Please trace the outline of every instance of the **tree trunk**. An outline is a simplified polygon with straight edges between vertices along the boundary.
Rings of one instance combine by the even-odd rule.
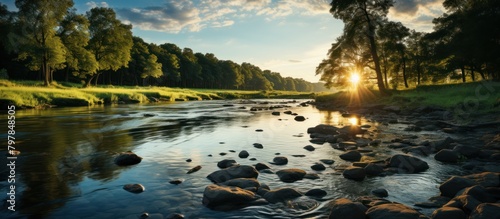
[[[95,75],[89,77],[88,78],[88,75],[86,81],[84,85],[85,88],[87,88],[91,86],[91,82],[95,76]]]
[[[50,74],[48,65],[46,57],[44,55],[42,67],[42,71],[44,75],[44,86],[49,86],[50,84]]]
[[[403,64],[403,76],[405,88],[408,88],[409,87],[407,82],[406,69],[406,60],[404,55],[402,60]]]
[[[368,33],[367,35],[369,39],[370,45],[370,51],[375,65],[375,69],[377,78],[377,83],[379,90],[382,94],[388,94],[388,93],[384,85],[382,74],[380,66],[380,62],[379,57],[377,51],[377,47],[375,37],[375,27],[370,18],[365,7],[364,12],[368,26]]]
[[[97,73],[96,75],[95,82],[95,86],[99,85],[98,84],[99,77],[101,73]]]
[[[462,78],[462,82],[465,83],[466,81],[465,68],[466,67],[462,66],[461,66],[460,70],[461,68]]]
[[[475,80],[475,76],[474,67],[472,64],[471,69],[471,76],[473,83]]]

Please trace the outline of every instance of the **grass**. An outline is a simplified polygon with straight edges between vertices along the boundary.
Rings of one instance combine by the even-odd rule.
[[[49,87],[44,87],[43,82],[35,81],[18,81],[0,80],[0,105],[14,104],[19,107],[32,108],[41,108],[53,105],[62,106],[86,106],[98,104],[137,103],[144,103],[160,101],[177,101],[200,100],[228,99],[259,98],[291,98],[295,99],[314,98],[314,93],[279,91],[251,91],[229,90],[191,89],[177,88],[157,87],[114,86],[108,85],[86,88],[81,88],[81,84],[69,83],[54,83]]]
[[[467,110],[476,113],[486,113],[499,112],[500,106],[500,82],[485,81],[477,82],[454,84],[432,85],[426,85],[411,89],[395,91],[391,91],[392,95],[387,96],[373,95],[365,95],[361,102],[366,103],[378,103],[390,105],[398,105],[404,108],[415,108],[421,106],[431,106],[438,107],[450,110]],[[348,105],[351,92],[345,91],[333,94],[321,95],[316,98],[316,102],[332,102],[336,105],[344,106]],[[369,91],[373,94],[379,93],[375,91]]]

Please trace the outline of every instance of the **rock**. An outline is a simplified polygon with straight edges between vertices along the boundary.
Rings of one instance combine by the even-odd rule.
[[[228,180],[239,178],[257,178],[258,176],[258,172],[253,166],[243,165],[239,165],[237,166],[232,166],[225,169],[219,170],[212,173],[207,176],[208,179],[216,183],[220,183],[224,182]]]
[[[173,213],[169,215],[165,218],[168,219],[184,219],[185,217],[184,215],[177,213]]]
[[[357,144],[356,142],[352,141],[343,141],[338,143],[339,147],[339,148],[343,148],[344,150],[349,147],[352,146],[356,146]]]
[[[285,111],[282,113],[289,115],[293,114],[292,113],[292,111]]]
[[[247,158],[249,155],[249,153],[245,150],[243,150],[237,155],[241,158]]]
[[[222,169],[237,165],[239,164],[234,160],[232,159],[225,159],[223,160],[218,162],[217,165],[218,167]]]
[[[296,121],[304,121],[307,119],[303,116],[297,116],[293,119]]]
[[[130,151],[126,151],[128,152],[124,152],[120,153],[116,158],[115,156],[114,162],[116,165],[123,166],[132,165],[140,163],[143,158]]]
[[[304,175],[304,179],[309,179],[313,180],[318,179],[320,178],[318,174],[314,173],[306,173],[308,174]]]
[[[459,209],[461,208],[449,207],[443,207],[434,211],[431,217],[431,219],[466,219],[466,215],[463,210]]]
[[[273,114],[271,115],[279,116],[280,114],[280,112],[276,111],[275,111],[271,113]]]
[[[186,162],[192,162],[192,159],[186,159]]]
[[[263,132],[263,129],[257,129],[254,131],[259,132]]]
[[[371,191],[375,196],[383,198],[388,196],[388,191],[385,189],[376,189]]]
[[[352,166],[362,167],[362,168],[366,167],[369,163],[363,162],[354,162],[353,161]]]
[[[325,138],[313,138],[308,141],[315,144],[323,145],[321,144],[323,144],[327,141],[326,140]]]
[[[250,158],[249,160],[252,161],[256,161],[258,159],[254,158]]]
[[[434,157],[434,158],[439,161],[444,162],[456,163],[458,161],[459,157],[459,153],[450,149],[443,149],[436,153]]]
[[[224,152],[222,152],[218,154],[221,156],[224,156],[228,154]]]
[[[263,148],[263,145],[259,143],[255,143],[252,145],[256,148],[261,149]]]
[[[473,158],[478,156],[480,151],[481,150],[477,147],[471,146],[460,145],[458,145],[454,147],[453,150],[456,151],[461,154],[467,157],[468,158]]]
[[[365,172],[367,175],[376,176],[380,175],[384,171],[382,166],[372,163],[369,163],[368,165],[364,167]]]
[[[456,194],[461,190],[468,187],[475,185],[475,183],[473,180],[461,177],[455,176],[453,176],[439,186],[439,189],[441,193],[441,196],[445,196],[451,198],[455,197]]]
[[[199,165],[196,166],[190,169],[187,173],[188,174],[189,174],[199,171],[202,167]]]
[[[304,147],[304,149],[310,151],[314,151],[315,149],[316,148],[311,145],[308,145]]]
[[[456,196],[445,205],[442,207],[453,207],[460,208],[466,212],[467,213],[469,213],[473,211],[481,202],[480,202],[473,197],[469,195],[462,195],[460,196]]]
[[[500,186],[500,173],[486,172],[481,173],[464,176],[465,178],[474,180],[475,183],[484,187],[496,187]]]
[[[238,178],[234,179],[228,180],[227,181],[220,183],[219,184],[219,185],[230,186],[236,187],[249,190],[249,188],[254,188],[255,192],[260,186],[260,184],[256,179],[250,178]]]
[[[320,161],[325,164],[330,165],[334,163],[335,161],[331,159],[321,159]]]
[[[329,215],[329,219],[366,219],[366,214],[365,216],[366,208],[361,204],[357,204],[348,199],[344,198],[339,198],[329,203],[332,207],[332,208]]]
[[[289,169],[279,170],[280,171],[276,172],[281,181],[286,182],[288,183],[297,181],[298,180],[302,180],[306,173],[304,170],[293,168]]]
[[[475,186],[468,187],[464,189],[463,189],[456,194],[456,196],[467,195],[469,195],[473,197],[477,200],[484,203],[485,202],[496,202],[496,198],[489,194],[485,188],[479,185],[475,185]]]
[[[185,180],[180,179],[177,179],[169,181],[170,184],[172,184],[176,185],[180,184]]]
[[[278,156],[274,158],[272,164],[279,165],[286,165],[288,163],[288,159],[286,157],[282,156]]]
[[[273,203],[284,202],[288,200],[297,198],[298,197],[302,196],[302,194],[296,190],[292,188],[283,188],[279,189],[273,190],[267,192],[264,196],[264,200],[265,198],[268,202]]]
[[[145,189],[145,187],[143,185],[139,184],[127,184],[123,186],[123,189],[129,192],[134,193],[140,193],[144,191]]]
[[[270,169],[270,167],[263,163],[257,163],[255,166],[255,168],[259,171],[265,169]]]
[[[419,219],[420,217],[420,213],[413,209],[404,205],[397,203],[391,203],[389,204],[383,204],[372,207],[367,210],[366,215],[367,215],[369,219]]]
[[[361,154],[357,151],[347,151],[347,152],[340,155],[338,156],[342,159],[348,161],[359,161],[361,158]]]
[[[469,219],[499,219],[500,217],[500,203],[482,203],[471,213]]]
[[[363,180],[365,178],[366,174],[364,169],[360,167],[350,166],[343,171],[343,174],[344,178],[350,179],[354,180],[359,181]]]
[[[211,209],[218,210],[228,210],[237,209],[242,207],[256,199],[255,194],[253,192],[236,187],[231,187],[215,185],[210,185],[205,188],[203,195],[203,199],[202,201],[203,205]]]
[[[305,157],[307,155],[291,155],[294,157]]]
[[[327,195],[327,192],[325,190],[321,189],[312,189],[305,193],[305,196],[309,196],[322,197]]]
[[[416,173],[424,171],[428,169],[429,168],[428,164],[424,161],[423,161],[418,158],[412,156],[400,154],[391,157],[388,164],[388,167],[391,167],[398,168],[398,171],[409,173]]]
[[[268,192],[270,191],[270,190],[269,186],[265,184],[261,184],[259,188],[257,190],[257,194],[262,197]]]
[[[311,168],[312,170],[321,171],[325,170],[326,168],[323,164],[319,163],[315,163],[315,164],[311,166]]]

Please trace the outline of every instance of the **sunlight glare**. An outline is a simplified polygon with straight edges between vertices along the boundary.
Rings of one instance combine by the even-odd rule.
[[[361,78],[359,74],[355,72],[353,72],[352,74],[351,72],[350,78],[351,79],[349,79],[352,85],[356,85],[360,82]]]
[[[353,125],[358,125],[359,121],[357,117],[351,117],[348,119],[352,126]]]

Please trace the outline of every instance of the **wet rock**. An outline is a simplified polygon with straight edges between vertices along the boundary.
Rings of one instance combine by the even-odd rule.
[[[288,163],[288,159],[286,157],[282,156],[278,156],[274,158],[272,164],[279,165],[286,165]]]
[[[222,152],[218,154],[221,156],[224,156],[228,154],[224,152]]]
[[[454,207],[459,208],[463,210],[467,213],[469,213],[473,211],[481,202],[480,202],[473,197],[469,195],[462,195],[460,196],[456,196],[445,205],[442,207]]]
[[[114,162],[116,165],[123,166],[132,165],[140,163],[143,158],[130,151],[126,151],[128,152],[124,152],[120,153],[116,158],[115,156]]]
[[[330,165],[334,163],[335,161],[331,159],[321,159],[320,161],[325,164]]]
[[[350,179],[358,181],[362,181],[365,178],[366,174],[364,169],[360,167],[350,166],[343,171],[343,174],[344,178]]]
[[[202,168],[199,164],[198,166],[196,166],[190,169],[187,173],[188,174],[190,174],[198,171]]]
[[[256,161],[258,159],[254,158],[250,158],[249,160],[252,161]]]
[[[407,206],[397,203],[391,203],[389,204],[383,204],[372,207],[367,210],[366,215],[371,219],[419,219],[421,215],[420,214],[420,213],[413,209]]]
[[[259,132],[263,132],[263,129],[257,129],[254,131]]]
[[[257,178],[258,176],[258,172],[253,166],[243,165],[238,165],[236,166],[232,166],[225,169],[219,170],[212,173],[207,176],[207,178],[215,183],[220,183],[224,182],[228,180],[239,178]]]
[[[259,171],[265,169],[270,169],[270,167],[263,163],[257,163],[255,166],[255,168]]]
[[[257,194],[262,197],[268,192],[271,190],[269,186],[268,185],[263,183],[264,184],[261,184],[259,188],[257,190]]]
[[[379,176],[384,171],[382,166],[379,165],[371,163],[368,164],[368,165],[364,167],[365,173],[368,175],[375,176]]]
[[[292,155],[292,157],[306,157],[306,155]]]
[[[219,184],[220,185],[228,186],[232,186],[248,190],[251,188],[256,191],[260,186],[260,184],[256,179],[250,178],[238,178],[234,179],[228,180]]]
[[[434,158],[439,161],[444,162],[455,163],[459,160],[459,156],[458,152],[455,151],[450,149],[443,149],[441,150],[435,154]]]
[[[216,210],[229,210],[236,209],[240,208],[253,201],[256,200],[255,193],[236,187],[231,187],[215,185],[210,185],[205,188],[203,195],[203,199],[202,202],[204,206]]]
[[[237,155],[241,158],[247,158],[249,155],[249,153],[245,150],[243,150]]]
[[[282,113],[289,115],[293,114],[292,113],[292,111],[285,111]]]
[[[310,151],[314,151],[315,149],[316,148],[311,145],[308,145],[304,147],[304,149]]]
[[[398,170],[399,171],[409,173],[416,173],[424,171],[428,169],[429,167],[427,163],[418,158],[412,156],[400,154],[391,157],[389,161],[388,166],[389,167],[397,168]]]
[[[412,146],[414,147],[404,148],[403,148],[402,152],[408,153],[414,155],[423,156],[427,156],[431,154],[432,152],[430,148],[426,146]]]
[[[279,170],[280,171],[276,172],[281,181],[289,183],[294,182],[298,180],[302,180],[306,173],[304,170],[293,168],[289,169]]]
[[[315,163],[315,164],[311,166],[311,168],[312,170],[321,171],[325,170],[326,168],[323,164],[319,163]]]
[[[327,139],[323,138],[319,137],[321,138],[313,138],[308,141],[314,144],[318,144],[321,145],[325,143],[327,141],[325,140]]]
[[[454,147],[453,150],[456,151],[461,154],[467,157],[468,158],[473,158],[478,156],[480,151],[480,149],[476,147],[472,146],[458,145]]]
[[[223,160],[218,162],[217,165],[218,167],[222,169],[237,165],[239,164],[234,160],[232,159],[225,159]]]
[[[314,173],[306,173],[308,174],[304,175],[304,179],[309,179],[313,180],[318,179],[320,178],[318,174]]]
[[[352,164],[353,166],[362,167],[362,168],[366,167],[369,163],[363,162],[353,162]]]
[[[500,218],[500,203],[482,203],[471,213],[469,218],[472,219],[491,219],[495,218],[496,219]]]
[[[279,116],[280,114],[280,112],[275,111],[271,113],[273,114],[271,115]]]
[[[272,174],[276,174],[270,169],[264,169],[259,171],[261,173]]]
[[[297,121],[304,121],[307,119],[303,116],[295,116],[294,120]]]
[[[363,205],[359,203],[355,203],[348,199],[344,198],[339,198],[329,203],[332,207],[332,208],[330,212],[329,219],[366,219],[366,214],[365,216],[366,209]]]
[[[415,203],[415,206],[425,208],[439,208],[443,206],[451,200],[451,198],[443,196],[435,196],[437,197],[432,197],[426,202],[419,202]]]
[[[388,196],[388,191],[385,189],[374,189],[376,190],[372,190],[372,194],[376,195],[375,196],[383,198]]]
[[[269,203],[273,203],[284,202],[288,200],[297,198],[301,196],[302,196],[302,194],[296,190],[292,188],[283,188],[279,189],[273,190],[267,192],[264,196],[264,200],[265,198]]]
[[[477,184],[482,186],[486,188],[487,187],[496,187],[500,186],[500,173],[486,172],[482,172],[484,173],[473,174],[465,176],[464,177],[464,178],[471,179]]]
[[[468,187],[475,185],[475,183],[473,180],[462,177],[454,176],[453,176],[439,186],[439,190],[440,190],[442,196],[445,196],[451,198],[455,197],[456,194],[461,190]]]
[[[321,189],[312,189],[308,191],[305,194],[305,196],[309,196],[322,197],[327,195],[327,192],[325,190]]]
[[[468,187],[460,191],[456,194],[456,196],[467,195],[469,195],[473,197],[477,200],[484,203],[485,202],[495,202],[496,200],[496,198],[495,198],[489,194],[485,188],[479,185],[475,185],[475,186]]]
[[[431,217],[431,219],[452,219],[450,218],[457,219],[466,219],[466,215],[463,210],[459,209],[461,208],[449,207],[443,207],[434,211]]]
[[[178,213],[174,213],[169,215],[165,218],[168,219],[183,219],[186,217],[183,215]]]
[[[123,186],[123,189],[129,192],[134,193],[140,193],[144,191],[145,189],[145,187],[143,185],[139,184],[127,184]]]
[[[177,185],[180,184],[185,180],[181,179],[175,179],[168,182],[171,184]]]
[[[342,159],[348,161],[359,161],[361,158],[361,154],[357,151],[347,151],[347,152],[340,155],[338,156]]]
[[[352,141],[342,141],[344,142],[339,142],[338,144],[339,148],[344,149],[345,149],[351,146],[356,146],[357,144],[356,142]]]
[[[263,148],[263,145],[259,143],[255,143],[252,145],[256,148],[261,149]]]

